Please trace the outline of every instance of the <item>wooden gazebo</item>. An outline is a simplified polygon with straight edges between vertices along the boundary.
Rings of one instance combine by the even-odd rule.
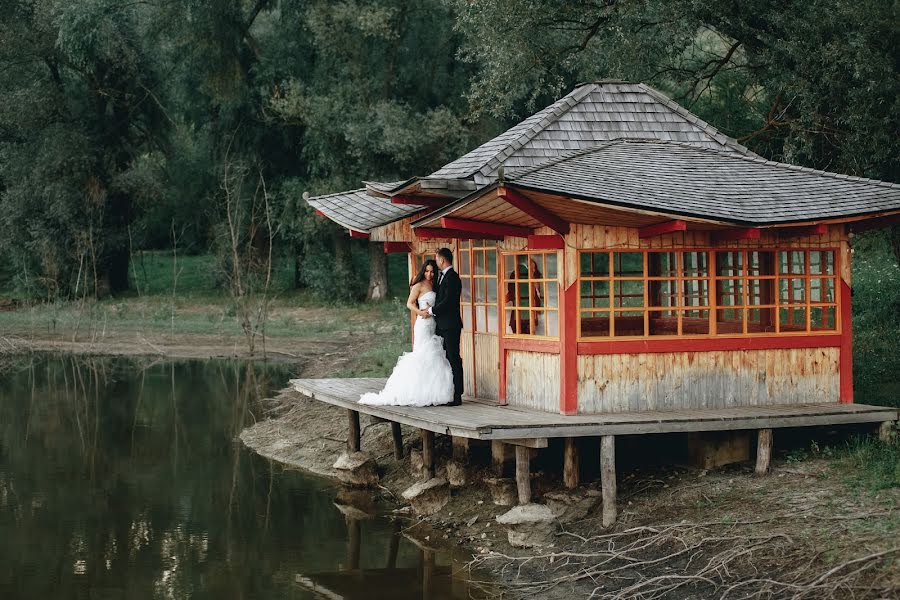
[[[761,458],[767,460],[772,427],[896,420],[897,410],[853,405],[850,237],[856,232],[895,223],[900,213],[900,185],[766,161],[644,84],[603,82],[581,85],[560,100],[431,175],[391,184],[368,183],[363,190],[309,199],[311,206],[357,235],[385,243],[386,251],[408,252],[411,273],[441,245],[452,248],[464,284],[462,348],[466,393],[483,403],[547,417],[528,433],[521,426],[505,438],[520,440],[663,431],[762,430]],[[311,381],[298,387],[321,397],[331,396]],[[492,431],[504,429],[504,416],[491,423]],[[632,432],[621,426],[626,415],[636,424]],[[430,431],[452,432],[447,423]],[[486,437],[465,432],[457,425],[461,437]],[[602,446],[612,453],[612,437]]]

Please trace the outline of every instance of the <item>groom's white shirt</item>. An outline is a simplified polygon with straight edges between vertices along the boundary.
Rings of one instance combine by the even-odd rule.
[[[445,276],[448,271],[452,269],[452,265],[450,265],[441,271],[441,279]],[[434,316],[434,314],[430,305],[428,308],[428,313],[433,316]]]

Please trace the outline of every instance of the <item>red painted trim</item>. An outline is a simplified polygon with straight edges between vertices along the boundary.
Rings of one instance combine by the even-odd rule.
[[[407,253],[411,252],[411,245],[407,242],[386,241],[388,242],[384,242],[384,249],[385,253]]]
[[[743,228],[741,229],[734,229],[716,232],[713,235],[714,240],[718,242],[725,241],[730,241],[754,239],[759,239],[761,235],[761,230],[757,228]]]
[[[475,233],[517,237],[526,237],[534,231],[530,228],[483,221],[470,220],[451,217],[441,217],[441,227],[448,229],[453,229]]]
[[[559,354],[559,342],[555,340],[516,338],[504,338],[504,346],[506,350],[537,352],[555,354]]]
[[[424,197],[400,195],[391,198],[391,203],[395,204],[421,206],[432,208],[431,209],[444,207],[448,204],[449,200],[431,197]]]
[[[315,212],[316,215],[320,217],[329,218],[325,213],[318,209],[316,209]]]
[[[527,250],[564,249],[565,245],[564,239],[558,235],[529,235],[527,239]]]
[[[578,342],[577,346],[579,355],[621,354],[728,351],[776,349],[796,349],[826,347],[843,347],[842,334],[827,334],[825,335],[804,335],[772,337],[758,337],[687,339],[621,340]]]
[[[900,222],[900,214],[897,214],[889,216],[848,223],[850,230],[854,233],[860,233],[874,229],[883,228]]]
[[[674,220],[666,222],[639,228],[638,233],[640,239],[655,237],[666,234],[686,230],[686,222],[682,220]]]
[[[480,234],[454,229],[436,228],[418,227],[413,229],[416,236],[420,238],[439,239],[481,239],[502,240],[503,236],[499,235],[485,234]]]
[[[578,367],[577,352],[578,348],[577,339],[577,314],[579,297],[578,292],[579,287],[577,281],[563,292],[560,313],[561,328],[560,339],[560,414],[571,415],[577,414],[578,408]]]
[[[551,228],[558,233],[564,235],[569,233],[569,223],[546,209],[522,194],[510,188],[500,187],[498,191],[500,197],[504,198],[507,202],[533,218],[544,225]]]
[[[841,320],[840,367],[840,403],[854,403],[853,376],[852,333],[851,288],[842,278],[840,282],[841,294]]]
[[[824,224],[811,225],[813,226],[798,227],[778,228],[777,231],[779,237],[786,238],[800,237],[818,235],[825,235],[828,231],[828,225]]]
[[[359,231],[351,229],[349,229],[349,234],[351,238],[369,239],[370,235],[369,233]]]

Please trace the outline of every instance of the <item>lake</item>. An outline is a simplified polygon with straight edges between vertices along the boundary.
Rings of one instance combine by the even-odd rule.
[[[0,358],[0,599],[79,598],[95,600],[159,598],[267,599],[372,598],[468,598],[476,591],[461,577],[450,577],[452,556],[420,547],[401,532],[410,523],[380,515],[360,520],[358,512],[335,505],[340,489],[328,481],[284,469],[247,451],[236,438],[244,427],[263,417],[258,401],[286,383],[290,368],[220,360],[163,361],[135,359],[37,355]]]

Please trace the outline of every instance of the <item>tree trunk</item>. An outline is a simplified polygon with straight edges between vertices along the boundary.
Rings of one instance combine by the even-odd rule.
[[[294,289],[302,289],[307,287],[305,282],[303,280],[303,272],[304,250],[301,244],[295,244],[293,249],[294,261],[294,273],[293,277],[294,283]]]
[[[377,242],[371,242],[369,245],[370,267],[370,274],[367,298],[368,301],[376,301],[385,299],[387,296],[387,265],[386,256],[383,243]]]

